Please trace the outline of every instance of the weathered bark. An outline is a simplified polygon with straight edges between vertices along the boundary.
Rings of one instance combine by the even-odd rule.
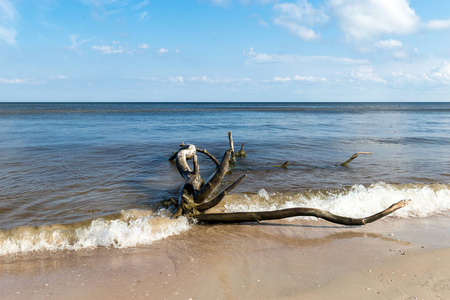
[[[246,178],[247,175],[243,175],[220,194],[212,200],[208,202],[198,205],[196,208],[198,212],[203,212],[219,204],[223,198],[231,192],[242,180]]]
[[[176,165],[179,172],[183,177],[185,179],[184,190],[187,190],[187,192],[192,193],[200,188],[202,184],[202,179],[199,172],[198,158],[196,154],[196,147],[193,145],[186,145],[178,151],[176,158]],[[186,161],[193,158],[194,170],[191,169]]]
[[[205,149],[196,148],[196,151],[204,154],[212,160],[216,165],[216,167],[219,167],[220,163],[214,156]],[[175,160],[178,154],[178,150],[177,152],[173,152],[170,158],[169,157],[169,161]],[[182,144],[181,142],[180,147],[182,147],[186,146],[183,142]]]
[[[230,163],[235,164],[236,162],[234,147],[233,139],[232,136],[231,132],[228,132],[229,141],[231,153]]]
[[[311,216],[323,219],[335,223],[345,225],[364,225],[378,220],[383,217],[388,215],[405,206],[411,201],[409,200],[401,200],[383,211],[368,217],[355,219],[353,218],[344,217],[335,215],[323,210],[311,208],[293,208],[273,211],[257,212],[247,212],[225,213],[202,214],[191,216],[191,218],[203,223],[213,224],[214,223],[230,223],[253,222],[259,222],[265,220],[271,220],[302,216]]]
[[[195,193],[194,198],[195,203],[202,203],[218,186],[225,175],[228,169],[230,158],[230,154],[231,150],[227,150],[225,153],[221,163],[218,169],[212,178],[199,190]]]
[[[220,184],[228,169],[231,151],[232,150],[227,150],[224,155],[221,163],[209,181],[205,184],[200,174],[200,170],[196,153],[199,150],[194,145],[187,145],[181,144],[181,149],[176,152],[175,160],[178,171],[185,180],[185,182],[181,189],[176,211],[173,217],[177,217],[181,215],[194,215],[213,207],[219,203],[223,198],[227,194],[243,180],[246,176],[243,176],[234,183],[210,202],[203,203],[214,191]],[[207,154],[214,162],[215,158],[205,150],[200,150],[203,153]],[[193,168],[189,167],[188,160],[193,160]]]

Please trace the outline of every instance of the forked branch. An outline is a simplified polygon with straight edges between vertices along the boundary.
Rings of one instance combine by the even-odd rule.
[[[229,194],[238,184],[242,182],[242,180],[246,178],[247,175],[244,174],[237,180],[220,194],[212,200],[208,202],[198,205],[196,208],[198,212],[203,212],[219,204],[225,196]]]

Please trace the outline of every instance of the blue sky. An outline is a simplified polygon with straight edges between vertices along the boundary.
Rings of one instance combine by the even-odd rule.
[[[285,1],[267,0],[0,0],[0,101],[450,101],[450,1],[365,0]]]

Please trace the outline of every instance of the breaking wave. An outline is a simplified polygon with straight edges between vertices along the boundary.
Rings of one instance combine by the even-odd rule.
[[[338,215],[356,218],[366,217],[378,212],[403,199],[411,199],[411,204],[399,210],[386,218],[398,217],[402,218],[429,217],[434,215],[447,214],[450,210],[450,185],[444,184],[406,184],[402,185],[394,184],[378,183],[369,186],[357,185],[348,188],[321,190],[306,190],[299,193],[269,193],[263,189],[254,194],[233,194],[225,198],[223,206],[216,209],[227,212],[248,211],[263,211],[297,207],[309,207],[322,209]],[[70,224],[58,224],[35,227],[25,226],[14,228],[0,232],[0,255],[5,255],[45,250],[53,251],[66,249],[73,250],[96,247],[111,247],[120,248],[133,247],[139,245],[148,245],[156,241],[187,231],[191,226],[187,218],[171,219],[169,211],[135,210],[126,210],[117,214],[82,222]]]
[[[362,218],[376,213],[403,199],[410,199],[412,203],[396,212],[390,216],[403,218],[420,217],[427,217],[448,212],[450,209],[450,186],[446,184],[406,184],[402,185],[396,184],[377,183],[369,186],[357,185],[347,188],[328,190],[310,190],[295,194],[285,193],[268,193],[265,189],[260,189],[257,194],[251,195],[232,195],[230,200],[224,206],[225,212],[250,211],[263,211],[296,207],[308,207],[321,209],[329,211],[334,214],[356,218]]]
[[[155,241],[163,239],[170,236],[179,234],[184,231],[188,230],[190,227],[188,220],[183,217],[176,219],[170,219],[165,211],[156,212],[144,210],[128,210],[106,218],[98,218],[90,221],[71,224],[60,224],[35,227],[23,226],[4,231],[0,231],[0,255],[4,255],[34,251],[47,250],[61,250],[65,249],[74,250],[100,246],[121,248],[132,247],[138,245],[148,245]]]

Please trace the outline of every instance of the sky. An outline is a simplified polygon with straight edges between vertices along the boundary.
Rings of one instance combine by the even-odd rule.
[[[0,101],[56,101],[185,102],[200,101],[204,102],[227,101],[233,102],[266,101],[280,102],[389,101],[450,101],[450,1],[364,0],[279,0],[6,0],[0,0]]]

